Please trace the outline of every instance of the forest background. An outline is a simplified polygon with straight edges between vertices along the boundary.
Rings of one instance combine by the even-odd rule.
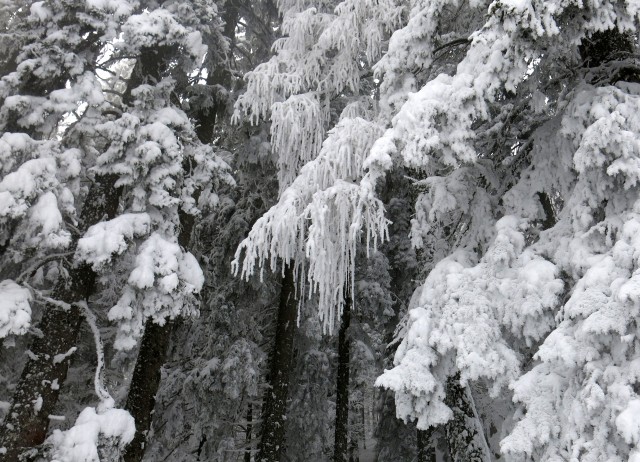
[[[639,2],[632,0],[342,0],[219,0],[0,0],[0,461],[366,461],[640,461],[640,198],[640,70],[638,56]]]

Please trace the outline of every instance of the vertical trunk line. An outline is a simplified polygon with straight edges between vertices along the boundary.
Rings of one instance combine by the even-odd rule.
[[[145,328],[126,403],[125,408],[134,418],[136,426],[136,432],[133,440],[127,447],[123,458],[125,462],[136,462],[142,460],[151,423],[156,400],[156,394],[161,378],[161,369],[166,360],[168,348],[168,338],[171,332],[172,322],[167,320],[162,326],[154,322],[146,322]]]
[[[244,457],[244,462],[251,462],[251,447],[252,431],[253,409],[252,403],[249,403],[247,413],[247,423],[245,436],[246,446]]]
[[[297,309],[293,263],[290,263],[285,267],[278,312],[274,347],[272,352],[268,385],[264,398],[263,415],[257,461],[264,462],[278,462],[284,446],[285,427],[290,377],[290,371],[293,360],[293,343],[296,326]]]
[[[349,377],[350,355],[350,344],[349,331],[351,312],[351,298],[348,294],[345,298],[338,341],[338,363],[337,382],[336,405],[335,435],[334,444],[334,462],[348,462],[348,429],[349,407]]]
[[[436,462],[436,453],[431,440],[432,438],[434,428],[433,427],[427,430],[423,430],[417,429],[417,462]]]

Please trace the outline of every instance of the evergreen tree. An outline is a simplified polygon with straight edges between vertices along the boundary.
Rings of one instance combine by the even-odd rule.
[[[44,442],[51,414],[67,372],[82,314],[78,304],[91,296],[94,276],[87,267],[72,267],[71,257],[78,242],[78,233],[107,216],[115,216],[120,192],[113,177],[88,175],[87,165],[95,156],[95,145],[91,140],[95,124],[101,122],[109,108],[94,70],[104,44],[114,39],[121,20],[133,10],[126,2],[90,9],[82,2],[65,3],[53,1],[30,4],[29,15],[14,10],[10,15],[9,25],[16,34],[15,48],[8,48],[6,73],[1,79],[0,90],[3,149],[0,157],[2,210],[0,214],[0,257],[8,268],[2,282],[2,298],[9,301],[3,308],[3,334],[25,334],[30,325],[32,313],[30,301],[34,299],[45,306],[38,332],[14,395],[11,407],[5,418],[0,445],[5,448],[0,455],[4,460],[15,460],[23,450]],[[85,102],[77,123],[63,131],[59,126],[66,114],[78,110],[77,101]],[[52,281],[39,285],[34,278],[40,268],[47,268]],[[88,190],[81,188],[81,179],[91,184]]]
[[[50,295],[28,284],[38,266],[23,272],[24,284],[48,304],[31,357],[26,365],[5,422],[4,453],[11,460],[23,449],[42,443],[68,367],[83,315],[94,328],[92,311],[86,304],[95,289],[95,270],[105,280],[114,255],[123,255],[109,271],[130,273],[118,302],[109,312],[109,318],[121,324],[115,347],[131,349],[146,317],[153,317],[161,322],[168,316],[193,312],[193,296],[202,287],[202,274],[194,257],[180,248],[177,241],[179,208],[193,215],[210,200],[218,171],[223,181],[230,181],[225,165],[208,147],[198,144],[188,117],[171,103],[174,80],[165,78],[165,70],[177,60],[190,71],[205,53],[200,33],[180,24],[170,6],[136,14],[124,3],[102,10],[82,11],[83,3],[76,6],[36,3],[31,8],[35,34],[49,34],[49,41],[29,43],[21,55],[17,71],[4,77],[4,113],[8,130],[25,127],[28,136],[42,137],[41,145],[71,146],[58,155],[64,163],[57,167],[54,154],[32,160],[11,155],[3,167],[18,169],[3,177],[5,200],[5,240],[11,243],[6,249],[17,259],[30,247],[40,252],[61,247],[75,251],[76,266],[71,266],[70,254],[57,255],[68,260],[57,270],[62,274]],[[94,68],[101,65],[100,54],[111,41],[115,59],[136,59],[129,81],[114,110],[110,110]],[[96,385],[101,404],[95,421],[83,412],[76,425],[84,425],[83,416],[96,423],[114,402],[100,384]],[[15,302],[21,311],[9,311],[9,322],[28,324],[29,309],[24,295]],[[55,128],[66,112],[76,114],[81,101],[79,120],[67,129]],[[86,196],[78,186],[78,177],[97,178]],[[61,45],[70,49],[63,66],[56,67]],[[15,299],[23,294],[12,281],[3,282]],[[54,434],[54,455],[69,441]],[[189,194],[198,187],[204,192],[198,204]],[[22,88],[27,87],[29,96],[11,95]],[[128,246],[133,239],[140,242],[137,252]],[[182,168],[183,162],[194,166],[187,174]],[[170,60],[166,55],[174,48],[179,53]],[[75,207],[82,205],[81,214],[74,219]],[[15,325],[7,328],[13,333],[23,333]],[[82,21],[65,25],[73,17],[81,17]],[[50,33],[61,25],[67,29],[55,34]],[[65,184],[55,178],[58,167]],[[116,265],[120,260],[131,266],[127,269]],[[64,130],[62,137],[52,138],[57,130]],[[70,175],[75,189],[66,187]],[[80,228],[73,238],[68,228],[75,232],[79,220]],[[62,205],[67,221],[56,207]],[[120,32],[124,40],[114,42]]]
[[[0,460],[114,461],[167,460],[358,460],[370,446],[374,419],[377,460],[533,460],[640,461],[638,342],[638,215],[640,70],[637,59],[639,6],[630,1],[562,2],[555,0],[445,1],[254,1],[0,0],[0,340]]]
[[[396,118],[391,132],[406,165],[436,173],[427,178],[430,190],[418,205],[424,212],[413,233],[418,240],[435,228],[458,222],[454,232],[455,246],[429,273],[410,319],[392,369],[377,381],[395,391],[399,416],[417,418],[421,428],[457,419],[450,383],[459,383],[472,405],[476,390],[487,389],[492,398],[511,389],[526,413],[510,409],[511,418],[503,419],[501,447],[488,448],[479,419],[480,411],[469,409],[486,459],[494,452],[537,460],[576,458],[582,460],[625,459],[633,455],[633,433],[626,424],[634,400],[632,381],[622,376],[608,383],[601,372],[631,360],[633,345],[619,348],[628,328],[623,316],[615,326],[602,321],[627,297],[617,295],[631,275],[623,276],[614,254],[628,243],[623,230],[633,207],[627,201],[634,193],[623,165],[636,141],[619,138],[637,131],[625,109],[634,96],[634,74],[628,60],[634,44],[623,36],[635,27],[636,12],[618,8],[616,3],[599,6],[597,15],[588,7],[580,12],[553,4],[532,2],[525,5],[493,4],[486,25],[474,35],[466,55],[453,76],[440,75],[410,97]],[[499,400],[492,399],[493,412],[500,415]],[[597,388],[602,408],[591,400]],[[616,125],[608,125],[619,113],[622,117]],[[569,351],[586,352],[579,359]],[[567,76],[566,65],[576,72]],[[612,12],[606,20],[600,12]],[[618,225],[607,224],[612,216]],[[601,283],[609,288],[594,289]]]

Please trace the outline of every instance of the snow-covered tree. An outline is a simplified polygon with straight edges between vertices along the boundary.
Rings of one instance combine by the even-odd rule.
[[[472,36],[469,49],[453,75],[441,74],[407,99],[388,134],[406,165],[429,173],[423,182],[429,189],[419,200],[414,231],[416,245],[445,227],[453,242],[430,272],[409,315],[393,368],[377,381],[395,392],[398,415],[417,420],[421,429],[449,422],[455,417],[449,390],[452,378],[465,390],[484,460],[501,451],[506,458],[541,460],[632,460],[635,449],[634,430],[628,424],[636,398],[632,363],[634,356],[632,309],[633,257],[624,264],[621,256],[634,247],[625,231],[632,227],[635,180],[629,163],[635,160],[637,124],[629,109],[635,105],[637,74],[632,58],[638,10],[616,2],[572,7],[551,2],[529,2],[522,4],[496,3],[490,6],[486,24]],[[490,448],[473,395],[485,389],[494,414],[503,414],[500,447],[494,439]],[[511,393],[522,408],[501,410],[500,393]]]
[[[14,460],[24,447],[29,447],[43,442],[51,414],[66,374],[82,315],[77,304],[91,294],[92,276],[85,268],[73,267],[70,261],[81,230],[116,212],[119,190],[114,187],[114,178],[88,175],[99,142],[93,139],[94,127],[110,110],[95,71],[103,46],[116,37],[120,21],[132,12],[133,6],[124,2],[93,7],[82,2],[62,2],[52,1],[21,5],[15,4],[7,26],[17,37],[7,55],[5,74],[0,82],[0,123],[2,127],[0,239],[0,253],[5,269],[3,288],[16,294],[16,284],[31,291],[31,300],[44,308],[35,340],[3,425],[1,445],[6,460]],[[24,333],[31,323],[32,312],[24,303],[28,300],[14,298],[17,305],[3,307],[3,321],[10,331]],[[65,125],[74,116],[75,123]]]
[[[167,457],[188,458],[193,454],[208,460],[232,460],[244,451],[249,455],[252,444],[252,416],[257,406],[256,394],[262,393],[264,355],[261,343],[271,334],[264,308],[272,303],[273,294],[266,286],[245,283],[231,277],[229,263],[239,241],[275,193],[273,178],[268,173],[272,167],[263,128],[229,126],[229,120],[240,73],[249,67],[242,53],[253,53],[254,60],[265,53],[261,49],[270,38],[264,32],[271,8],[268,4],[225,2],[219,13],[223,22],[223,44],[216,45],[216,36],[206,43],[214,55],[207,54],[202,71],[206,78],[179,90],[187,102],[187,112],[196,124],[196,132],[201,142],[224,147],[226,158],[234,168],[237,185],[225,189],[218,199],[219,209],[206,211],[197,217],[180,216],[181,228],[179,239],[202,263],[206,281],[199,318],[166,323],[163,327],[147,322],[133,379],[140,385],[135,393],[129,392],[127,402],[133,406],[155,392],[148,386],[149,382],[159,383],[162,374],[157,403],[150,401],[145,418],[146,424],[153,422],[144,454],[150,460]]]
[[[281,377],[271,385],[279,390],[266,396],[266,417],[262,428],[283,429],[288,379],[283,377],[290,361],[296,306],[292,299],[294,292],[318,294],[321,318],[326,330],[332,331],[341,316],[344,299],[353,280],[356,246],[363,230],[372,245],[384,237],[386,224],[381,205],[373,196],[376,174],[372,173],[360,184],[364,176],[363,160],[372,142],[383,130],[375,121],[375,104],[362,76],[378,57],[383,36],[396,21],[400,10],[391,3],[346,2],[316,6],[298,2],[278,4],[283,17],[282,31],[285,35],[274,44],[275,56],[246,75],[247,89],[236,104],[236,117],[256,122],[262,117],[271,117],[271,146],[279,161],[280,201],[255,224],[248,238],[241,244],[234,265],[246,278],[268,261],[272,270],[276,271],[280,261],[283,275],[283,311],[279,323],[290,328],[282,330],[281,346],[274,348],[272,378]],[[279,429],[276,434],[262,438],[263,444],[259,458],[276,459],[282,445],[283,434]],[[337,122],[340,112],[343,119],[325,136],[327,129]]]
[[[21,448],[41,444],[66,372],[84,313],[82,308],[94,291],[95,270],[105,283],[122,272],[130,273],[115,305],[109,312],[109,318],[120,325],[116,348],[132,348],[147,317],[163,323],[167,317],[198,312],[195,297],[204,280],[198,262],[177,242],[180,228],[179,211],[192,215],[215,203],[215,190],[219,179],[231,183],[227,165],[216,156],[211,147],[199,142],[191,122],[172,98],[177,80],[198,67],[206,51],[201,34],[188,23],[196,17],[203,19],[200,12],[170,4],[133,15],[135,6],[122,3],[95,6],[79,2],[72,4],[38,2],[31,5],[30,38],[18,56],[16,70],[2,79],[4,135],[2,194],[3,252],[16,263],[31,253],[32,260],[23,263],[17,282],[30,289],[37,299],[48,303],[31,356],[26,365],[7,418],[3,442],[6,457],[16,457]],[[28,327],[29,303],[15,282],[5,281],[2,286],[12,292],[15,303],[3,311],[7,332],[21,333]],[[131,74],[117,100],[104,98],[104,91],[118,93],[117,88],[103,88],[100,71],[115,74],[108,63],[120,62],[133,59]],[[50,264],[59,276],[52,292],[46,281],[42,288],[33,286],[40,267]],[[93,182],[88,191],[81,187],[81,180]],[[200,193],[196,200],[191,196],[196,188]],[[177,78],[167,75],[170,68]]]
[[[556,0],[308,1],[176,1],[0,0],[0,341],[1,460],[139,460],[165,458],[211,460],[348,460],[366,434],[363,412],[371,404],[374,384],[387,389],[379,393],[378,460],[445,458],[456,460],[640,460],[638,305],[638,205],[640,74],[638,63],[639,5],[627,0],[564,2]]]

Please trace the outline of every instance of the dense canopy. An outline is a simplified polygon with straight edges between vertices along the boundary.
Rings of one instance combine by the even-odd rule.
[[[640,461],[640,3],[630,0],[411,0],[294,0],[0,0],[0,461],[357,461]]]

